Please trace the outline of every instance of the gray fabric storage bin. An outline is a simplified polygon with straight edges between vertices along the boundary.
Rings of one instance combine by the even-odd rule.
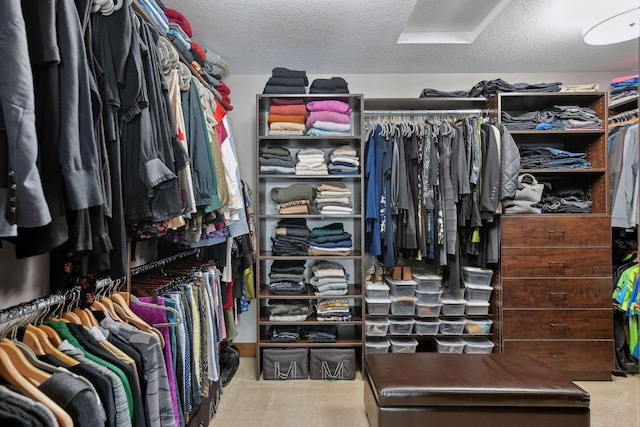
[[[312,348],[310,351],[310,379],[316,379],[339,380],[354,380],[356,375],[357,370],[355,349],[322,349]]]
[[[281,380],[304,379],[308,378],[308,348],[288,348],[284,349],[263,349],[263,379],[268,380]]]

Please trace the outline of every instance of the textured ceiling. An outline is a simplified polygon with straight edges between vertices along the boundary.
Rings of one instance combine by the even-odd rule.
[[[583,31],[612,12],[639,6],[640,0],[513,0],[472,44],[443,44],[439,45],[397,44],[398,38],[408,22],[417,0],[176,0],[162,0],[165,5],[183,13],[190,22],[196,42],[218,53],[229,62],[229,74],[269,74],[273,68],[278,66],[302,70],[315,74],[457,73],[618,72],[638,69],[639,61],[638,39],[609,46],[588,46],[581,41]],[[446,0],[440,0],[440,7],[447,8],[450,3]]]

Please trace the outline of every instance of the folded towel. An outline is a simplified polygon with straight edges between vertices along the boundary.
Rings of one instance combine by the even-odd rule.
[[[305,116],[297,115],[288,115],[272,114],[268,114],[268,124],[276,122],[287,122],[305,124]]]
[[[322,100],[318,101],[311,101],[306,104],[308,111],[332,111],[344,114],[350,115],[352,112],[352,110],[347,103],[341,101],[335,100]]]
[[[272,77],[281,77],[300,78],[304,79],[304,86],[308,86],[308,81],[307,76],[305,71],[293,70],[282,67],[277,67],[272,69]]]
[[[268,128],[272,131],[283,130],[304,132],[306,128],[303,123],[285,122],[271,122]]]
[[[266,85],[263,90],[263,94],[306,94],[306,88],[301,86],[283,86],[277,85],[279,86]]]
[[[347,132],[351,131],[351,125],[349,124],[330,122],[332,121],[324,121],[318,120],[313,123],[313,128],[317,129],[326,130],[332,131]]]
[[[298,104],[296,105],[271,105],[269,109],[269,114],[293,115],[307,116],[307,112],[306,108],[304,104]]]
[[[350,124],[350,116],[345,114],[335,112],[327,111],[315,111],[310,113],[308,118],[306,122],[307,127],[311,128],[316,121],[334,122],[337,123]]]

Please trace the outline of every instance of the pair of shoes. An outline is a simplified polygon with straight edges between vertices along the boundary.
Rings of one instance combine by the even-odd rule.
[[[399,266],[394,266],[391,271],[391,275],[392,279],[397,281],[402,280],[402,268]]]

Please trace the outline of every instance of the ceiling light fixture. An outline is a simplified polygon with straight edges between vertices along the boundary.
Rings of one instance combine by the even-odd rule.
[[[586,31],[583,35],[584,42],[591,45],[606,45],[618,43],[640,37],[640,7],[638,7],[612,16],[598,23]]]

